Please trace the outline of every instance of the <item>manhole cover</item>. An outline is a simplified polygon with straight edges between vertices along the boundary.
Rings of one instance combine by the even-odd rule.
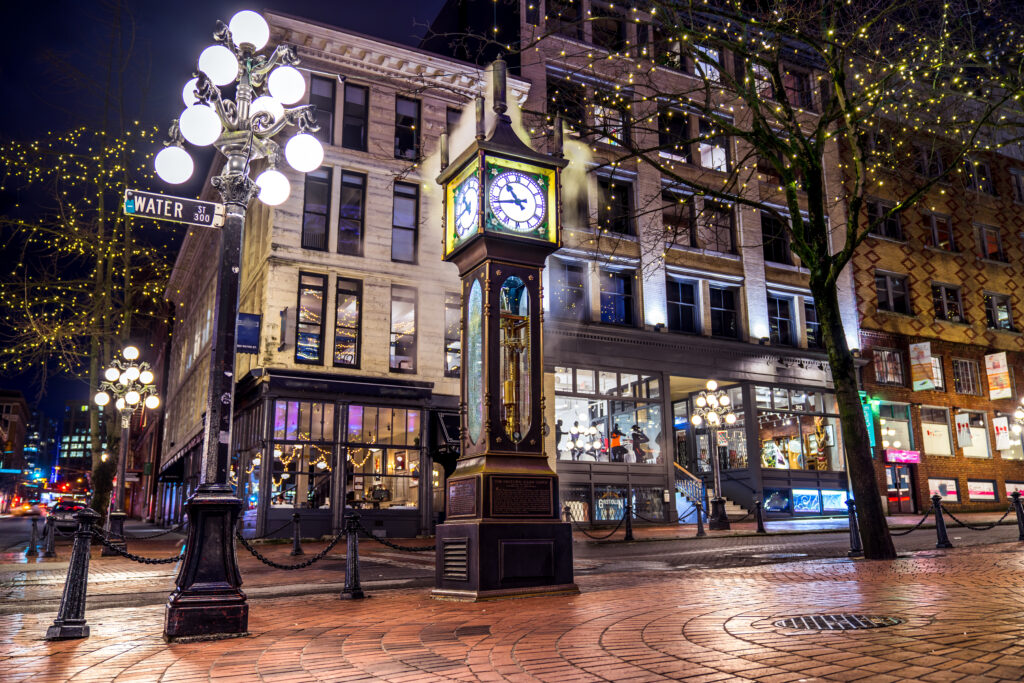
[[[896,625],[903,623],[902,619],[885,616],[846,614],[835,614],[831,615],[811,615],[792,617],[774,622],[775,627],[797,629],[820,630],[849,630],[870,629]]]

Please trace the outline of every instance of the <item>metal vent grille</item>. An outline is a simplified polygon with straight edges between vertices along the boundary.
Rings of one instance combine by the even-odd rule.
[[[831,615],[810,615],[793,617],[773,622],[776,627],[784,628],[814,630],[857,630],[878,628],[897,625],[903,623],[902,619],[885,616],[844,614],[835,614]]]
[[[468,539],[453,539],[444,541],[443,548],[443,578],[460,581],[468,581]]]

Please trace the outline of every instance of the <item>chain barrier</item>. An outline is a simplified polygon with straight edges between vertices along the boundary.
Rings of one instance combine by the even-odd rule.
[[[247,550],[260,561],[269,566],[277,569],[288,570],[294,570],[306,568],[325,557],[346,534],[342,532],[336,535],[322,551],[307,560],[293,565],[289,565],[278,563],[266,557],[260,553],[242,536],[241,532],[236,531],[236,537]]]
[[[923,516],[913,527],[898,532],[890,531],[890,536],[900,536],[907,535],[921,527],[921,525],[933,514],[933,509],[929,508],[927,512]]]
[[[184,554],[184,546],[178,555],[167,558],[162,558],[156,559],[152,558],[148,558],[133,554],[124,549],[122,549],[109,541],[99,530],[93,528],[92,533],[101,543],[106,548],[128,559],[139,563],[148,564],[169,564],[174,563],[180,560]]]
[[[1014,509],[1011,505],[1000,519],[994,522],[982,525],[972,525],[962,521],[951,512],[945,508],[943,509],[944,513],[962,527],[965,527],[970,530],[981,531],[986,531],[991,529],[1000,524]]]
[[[419,552],[432,551],[436,550],[436,545],[418,547],[404,546],[394,543],[386,539],[373,534],[356,518],[356,525],[367,537],[395,550],[410,552]]]
[[[292,521],[290,519],[278,528],[272,531],[266,533],[260,536],[249,539],[250,541],[261,540],[269,538],[273,536],[287,527],[292,525]],[[282,540],[288,540],[286,539],[279,539]]]
[[[726,516],[730,523],[738,523],[744,521],[750,517],[754,514],[754,510],[749,511],[743,516],[736,519],[731,519]]]
[[[590,533],[584,528],[580,526],[578,522],[570,517],[570,522],[577,525],[577,530],[578,530],[588,537],[594,540],[604,540],[609,538],[617,532],[624,522],[625,518],[625,513],[618,521],[617,525],[608,534],[601,536],[596,536]]]
[[[148,540],[156,538],[175,532],[179,531],[187,527],[187,522],[184,522],[176,526],[156,533],[138,536],[134,535],[124,534],[123,537],[127,540]]]

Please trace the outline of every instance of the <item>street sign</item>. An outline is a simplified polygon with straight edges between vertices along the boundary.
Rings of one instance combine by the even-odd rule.
[[[158,194],[130,189],[125,189],[123,212],[131,216],[176,222],[207,227],[221,227],[224,222],[225,208],[224,204]]]

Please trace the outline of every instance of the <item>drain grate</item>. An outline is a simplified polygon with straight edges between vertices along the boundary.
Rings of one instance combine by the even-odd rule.
[[[811,615],[792,617],[774,622],[775,627],[812,630],[850,630],[871,629],[897,625],[903,623],[902,619],[884,616],[848,614],[834,614],[830,615]]]

